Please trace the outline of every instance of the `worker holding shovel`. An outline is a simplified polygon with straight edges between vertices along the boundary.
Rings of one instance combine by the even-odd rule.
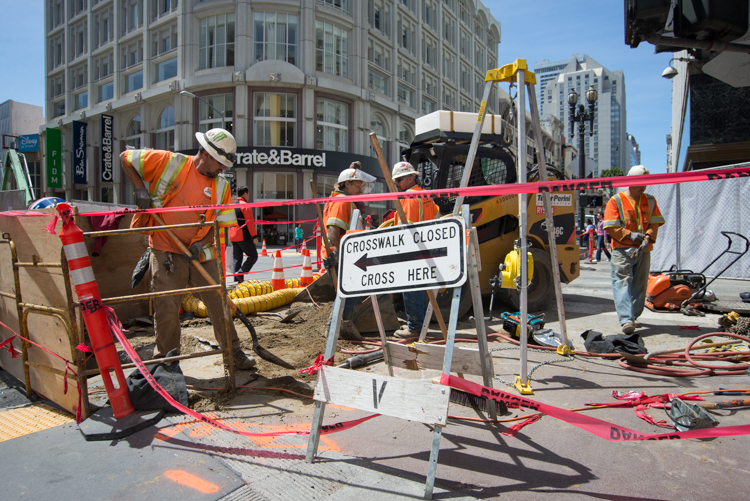
[[[195,134],[200,146],[197,154],[193,156],[158,150],[128,150],[120,154],[122,171],[134,186],[138,207],[142,209],[166,207],[183,207],[203,205],[232,205],[231,190],[228,181],[218,173],[232,166],[236,158],[236,142],[232,134],[223,129],[216,128],[204,133],[199,132]],[[172,232],[190,254],[188,258],[169,232],[153,232],[148,236],[151,252],[150,267],[152,275],[151,289],[155,292],[210,285],[190,261],[208,262],[217,258],[212,227],[174,229]],[[183,295],[153,297],[156,343],[154,358],[161,358],[173,349],[180,349],[180,330],[179,310]],[[217,220],[222,227],[237,226],[234,208],[161,213],[166,225],[174,225],[199,222],[202,214],[208,222]],[[223,350],[226,337],[222,298],[212,290],[197,294],[207,308],[217,341]],[[240,348],[240,342],[233,323],[228,321],[234,367],[246,371],[256,365],[255,359],[246,355]],[[206,266],[215,284],[220,280],[218,267]],[[152,217],[141,218],[137,226],[156,226]],[[151,184],[147,190],[145,181]]]

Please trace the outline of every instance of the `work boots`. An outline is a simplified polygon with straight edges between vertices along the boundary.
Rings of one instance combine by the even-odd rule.
[[[234,352],[233,356],[234,368],[241,370],[250,370],[256,366],[256,361],[254,357],[248,357],[242,350],[238,350]]]

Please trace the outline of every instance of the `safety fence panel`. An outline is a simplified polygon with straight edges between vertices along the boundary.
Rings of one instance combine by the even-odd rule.
[[[721,235],[722,231],[736,232],[750,238],[750,181],[745,178],[706,182],[649,186],[647,193],[654,195],[667,222],[661,227],[651,258],[651,270],[665,270],[676,264],[681,269],[689,269],[697,272],[702,270],[727,248],[728,240]],[[750,279],[750,252],[726,271],[721,277],[727,278]],[[737,256],[727,253],[706,271],[706,276],[715,276]],[[734,236],[732,250],[742,252],[745,248],[744,241]]]

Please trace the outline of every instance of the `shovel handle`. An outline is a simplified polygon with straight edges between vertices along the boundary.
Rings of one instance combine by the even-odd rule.
[[[390,192],[394,193],[398,191],[395,186],[377,137],[376,133],[372,132],[370,136],[371,143],[375,152],[384,178]],[[432,305],[434,314],[438,322],[444,339],[447,339],[448,334],[448,330],[443,318],[442,313],[438,304],[433,290],[427,290],[426,292],[429,300]],[[395,201],[394,205],[403,224],[409,224],[403,207],[399,201]]]
[[[327,235],[327,230],[324,224],[323,218],[323,214],[319,205],[320,204],[314,203],[316,210],[321,234],[326,251],[326,255],[330,257],[332,251],[331,249],[330,242]],[[335,289],[337,286],[337,275],[336,271],[333,267],[327,271],[331,272],[331,276]],[[317,192],[315,181],[311,179],[310,182],[313,194],[316,194]]]
[[[255,331],[250,322],[228,296],[225,300],[231,310],[243,323],[250,331],[253,343],[253,349],[255,350],[259,344]],[[192,263],[210,285],[218,285],[199,261],[195,260],[191,260]],[[171,230],[166,230],[173,240],[186,256],[191,256],[191,253],[179,238]],[[162,226],[166,226],[162,218],[156,213],[150,213],[151,217],[155,220]],[[221,296],[221,291],[215,290]]]

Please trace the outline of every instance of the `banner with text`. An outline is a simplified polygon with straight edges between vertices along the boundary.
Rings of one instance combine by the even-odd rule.
[[[110,183],[114,181],[113,170],[113,153],[114,149],[113,138],[113,116],[102,114],[100,117],[100,134],[101,156],[101,182],[106,183]]]
[[[86,150],[87,136],[87,123],[73,120],[73,150],[72,154],[73,160],[73,183],[86,185],[88,184],[87,173],[87,154]]]
[[[46,186],[49,188],[62,188],[62,134],[60,129],[46,128],[46,159],[45,163],[46,175]]]

